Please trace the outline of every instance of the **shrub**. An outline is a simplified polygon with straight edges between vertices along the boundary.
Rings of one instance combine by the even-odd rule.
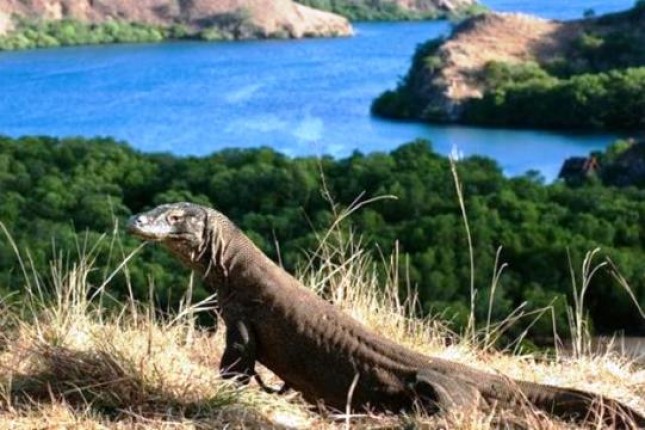
[[[0,37],[0,50],[13,50],[87,44],[160,42],[165,39],[181,39],[191,37],[186,27],[180,26],[174,26],[167,29],[161,27],[136,23],[130,23],[122,21],[108,21],[98,24],[86,23],[70,19],[65,19],[54,21],[38,21],[20,20],[15,31]]]

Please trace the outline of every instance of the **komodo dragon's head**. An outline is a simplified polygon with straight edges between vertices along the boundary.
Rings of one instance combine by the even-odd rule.
[[[131,234],[145,240],[160,242],[188,264],[193,265],[200,259],[210,244],[212,237],[212,224],[211,220],[213,211],[201,206],[191,203],[182,202],[162,205],[143,213],[132,216],[127,223],[127,231]]]

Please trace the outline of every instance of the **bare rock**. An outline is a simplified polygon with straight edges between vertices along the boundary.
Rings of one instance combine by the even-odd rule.
[[[484,89],[478,75],[487,63],[494,61],[517,63],[529,61],[546,61],[562,52],[565,46],[569,44],[579,32],[570,24],[519,14],[490,13],[478,16],[466,21],[456,28],[452,35],[439,49],[436,55],[441,61],[442,66],[435,69],[428,75],[426,80],[434,105],[444,111],[450,121],[458,118],[462,102],[468,99],[482,97]]]
[[[0,9],[0,35],[2,35],[6,33],[11,30],[12,30],[13,26],[12,20],[10,14],[2,11]]]

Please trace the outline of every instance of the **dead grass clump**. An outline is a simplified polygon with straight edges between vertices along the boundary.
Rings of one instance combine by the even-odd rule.
[[[52,263],[49,282],[35,274],[25,279],[26,297],[24,301],[2,305],[2,347],[0,351],[0,428],[36,428],[40,427],[115,428],[219,428],[224,427],[253,428],[279,425],[280,420],[291,423],[308,421],[310,413],[305,409],[299,414],[284,412],[295,409],[287,398],[267,395],[255,387],[241,388],[219,377],[218,364],[223,348],[222,333],[216,335],[194,328],[194,312],[205,304],[198,303],[163,321],[156,320],[154,308],[131,301],[120,308],[108,310],[102,306],[102,293],[117,272],[108,273],[102,285],[91,290],[87,275],[94,270],[95,256],[92,249],[81,254],[77,262],[65,266],[60,258]],[[115,270],[125,270],[128,255]],[[28,273],[29,265],[20,259],[24,274]]]
[[[24,325],[18,335],[13,337],[0,357],[0,417],[30,423],[42,412],[42,420],[69,422],[70,413],[75,423],[90,428],[118,428],[126,423],[151,428],[181,427],[186,428],[216,428],[227,424],[243,428],[269,425],[274,422],[272,415],[292,408],[287,399],[262,393],[254,387],[242,388],[219,378],[217,369],[223,343],[221,337],[194,330],[188,338],[188,327],[184,321],[167,326],[159,322],[140,320],[135,326],[126,314],[121,314],[118,318],[101,322],[88,316],[66,326],[68,332],[64,333],[42,321],[30,326]],[[57,331],[59,342],[46,342],[48,332]]]

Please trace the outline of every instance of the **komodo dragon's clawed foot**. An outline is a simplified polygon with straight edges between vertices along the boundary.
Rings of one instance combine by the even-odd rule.
[[[258,384],[266,393],[273,394],[282,395],[287,393],[290,389],[289,385],[285,382],[280,388],[274,388],[267,385],[260,376],[257,372],[254,376]]]
[[[424,369],[417,372],[415,380],[412,387],[423,409],[429,413],[433,413],[445,411],[453,409],[471,409],[481,407],[482,397],[477,389],[472,385],[460,378],[452,377],[448,377],[441,373],[428,369]]]

